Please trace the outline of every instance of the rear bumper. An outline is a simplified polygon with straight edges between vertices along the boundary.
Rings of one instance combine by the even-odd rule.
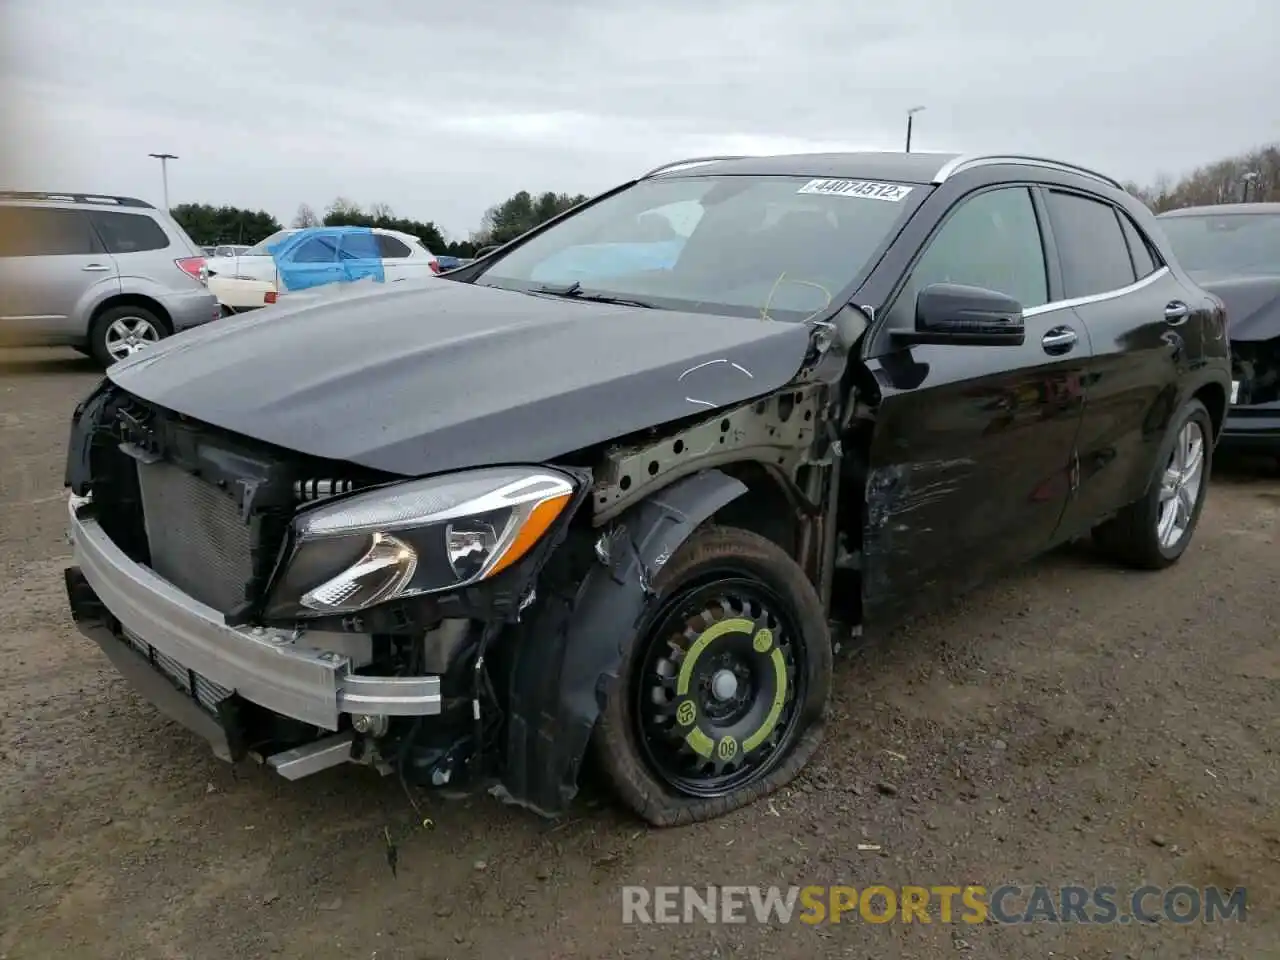
[[[348,656],[305,646],[305,635],[261,628],[244,629],[227,626],[221,613],[193,599],[120,551],[94,519],[81,515],[82,500],[73,497],[70,504],[70,527],[74,545],[74,566],[67,574],[69,601],[80,632],[97,643],[117,666],[158,708],[212,743],[216,753],[226,746],[188,706],[204,715],[195,698],[178,687],[122,638],[130,636],[166,659],[205,681],[276,713],[332,732],[341,729],[343,714],[379,714],[389,716],[429,716],[441,713],[440,677],[384,677],[356,675]],[[175,696],[188,702],[175,706]]]
[[[208,279],[209,290],[219,304],[238,310],[258,308],[264,306],[264,297],[267,292],[277,290],[273,281],[241,279],[216,275]]]
[[[220,311],[216,297],[207,289],[202,286],[197,289],[168,292],[157,296],[157,300],[169,315],[175,333],[213,321],[220,317]]]
[[[1280,402],[1249,406],[1234,405],[1229,409],[1223,428],[1220,444],[1225,447],[1258,450],[1280,450]]]

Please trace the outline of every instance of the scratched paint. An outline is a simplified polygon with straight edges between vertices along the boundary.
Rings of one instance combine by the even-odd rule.
[[[716,396],[726,390],[735,397],[741,394],[741,378],[754,379],[754,374],[746,367],[727,358],[719,358],[698,364],[683,371],[676,380],[686,392],[685,401],[695,405],[713,409],[734,401],[715,400]]]
[[[864,531],[862,572],[864,597],[873,601],[905,586],[896,579],[913,575],[918,570],[920,535],[932,533],[932,528],[917,526],[914,516],[920,511],[956,494],[971,477],[977,462],[968,458],[893,464],[870,470],[866,485],[866,523]]]

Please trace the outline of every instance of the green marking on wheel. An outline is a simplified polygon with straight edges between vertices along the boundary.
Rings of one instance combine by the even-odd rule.
[[[711,758],[716,743],[699,728],[694,727],[686,734],[685,739],[688,744],[696,753],[705,758]]]
[[[772,631],[767,628],[763,628],[757,632],[753,640],[753,647],[755,651],[762,654],[768,652],[773,644],[773,636]]]
[[[744,752],[750,752],[756,749],[773,731],[784,707],[787,695],[787,687],[786,664],[781,650],[775,646],[770,656],[774,668],[775,680],[775,693],[770,709],[759,729],[744,740],[742,745]]]
[[[738,753],[738,741],[731,736],[725,735],[718,743],[716,749],[717,754],[720,760],[725,761],[731,760]]]
[[[710,643],[721,636],[731,633],[751,633],[754,627],[753,621],[742,618],[732,618],[717,622],[702,632],[690,647],[683,661],[678,675],[676,692],[680,696],[687,695],[692,677],[693,669],[697,659]]]
[[[676,711],[676,717],[677,721],[681,726],[688,727],[693,725],[697,718],[697,711],[695,703],[691,698],[680,702]]]

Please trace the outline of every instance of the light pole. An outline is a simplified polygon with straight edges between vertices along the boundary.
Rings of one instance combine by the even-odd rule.
[[[1242,175],[1243,184],[1242,189],[1242,195],[1241,202],[1248,202],[1251,185],[1258,179],[1258,172],[1254,171],[1249,171]]]
[[[165,153],[151,153],[149,156],[160,160],[162,169],[164,210],[167,214],[170,210],[169,197],[167,175],[167,161],[179,159],[176,155]]]
[[[911,149],[911,145],[913,121],[913,115],[925,109],[925,106],[916,106],[907,110],[907,118],[906,139],[905,152],[909,153]]]

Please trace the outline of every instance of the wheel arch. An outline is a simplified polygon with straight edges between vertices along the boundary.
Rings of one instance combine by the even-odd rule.
[[[106,298],[94,308],[90,318],[89,329],[91,336],[95,325],[103,314],[109,310],[119,307],[135,307],[144,309],[153,314],[165,325],[167,334],[173,334],[173,326],[172,319],[168,311],[156,300],[146,295],[134,293],[121,293],[112,295]]]
[[[500,784],[493,790],[501,799],[552,818],[563,812],[576,795],[581,765],[605,700],[618,678],[636,628],[653,593],[651,583],[657,572],[698,527],[750,490],[746,483],[717,469],[709,469],[675,482],[629,508],[607,527],[596,542],[595,559],[584,578],[540,602],[537,614],[518,631],[510,678],[510,704],[505,763]]]
[[[1209,413],[1213,431],[1213,437],[1215,441],[1221,434],[1222,428],[1225,421],[1228,404],[1227,391],[1215,380],[1202,385],[1192,393],[1191,397],[1203,403]]]

